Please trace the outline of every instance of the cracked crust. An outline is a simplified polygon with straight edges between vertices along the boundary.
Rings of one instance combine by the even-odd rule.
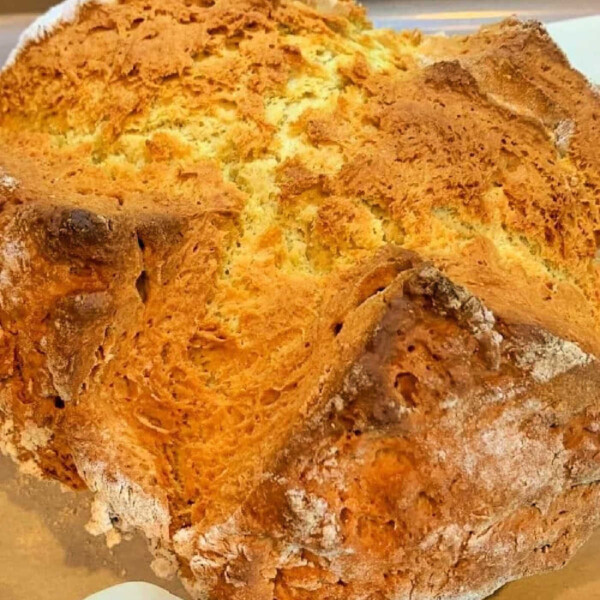
[[[542,570],[560,567],[598,521],[598,481],[600,470],[597,433],[600,411],[596,390],[600,377],[597,362],[580,351],[576,360],[568,343],[564,354],[556,350],[559,340],[533,326],[513,325],[495,317],[475,298],[427,266],[410,272],[400,285],[386,293],[386,311],[377,330],[346,377],[336,399],[318,421],[319,425],[300,438],[283,465],[260,485],[223,529],[216,528],[209,545],[190,530],[181,530],[175,537],[177,551],[190,560],[195,594],[237,599],[390,598],[483,598],[508,581]],[[540,380],[536,364],[518,358],[531,352],[555,355],[553,378]]]
[[[109,522],[146,531],[164,573],[176,566],[195,596],[232,599],[479,598],[512,578],[561,565],[596,525],[598,465],[598,263],[599,215],[598,96],[570,66],[539,25],[508,21],[464,38],[435,38],[373,30],[353,2],[127,0],[100,4],[88,1],[24,48],[0,75],[0,443],[17,459],[76,488],[90,487],[97,495],[95,531],[106,531]]]

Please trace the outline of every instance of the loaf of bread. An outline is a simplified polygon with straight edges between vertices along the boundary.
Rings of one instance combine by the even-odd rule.
[[[510,20],[465,37],[434,37],[372,29],[362,9],[349,0],[69,0],[32,26],[0,75],[0,447],[28,469],[95,494],[91,529],[99,534],[141,529],[150,541],[159,573],[178,572],[194,598],[216,600],[462,600],[483,598],[511,579],[562,566],[600,521],[600,270],[600,96],[576,73],[539,24]]]

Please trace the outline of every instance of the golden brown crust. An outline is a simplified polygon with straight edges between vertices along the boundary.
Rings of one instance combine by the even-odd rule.
[[[388,309],[374,338],[352,369],[317,429],[302,439],[300,453],[261,485],[220,534],[198,539],[189,557],[195,576],[210,586],[217,572],[217,598],[315,598],[481,598],[507,581],[543,569],[558,568],[579,545],[589,523],[597,524],[598,491],[593,485],[600,472],[597,436],[591,433],[598,425],[598,365],[571,346],[534,327],[496,321],[481,303],[427,266],[406,272],[402,284],[386,292]],[[254,582],[251,572],[262,572],[263,578]],[[199,559],[210,556],[210,568]],[[535,348],[535,362],[527,355]]]
[[[75,20],[25,48],[0,77],[0,380],[0,433],[22,461],[34,457],[44,472],[76,487],[89,486],[122,517],[122,526],[139,527],[178,553],[182,576],[222,598],[315,598],[437,594],[441,597],[478,597],[502,580],[559,564],[589,529],[577,526],[542,559],[534,551],[545,534],[565,534],[561,510],[572,511],[571,524],[597,506],[594,488],[570,489],[593,479],[596,466],[583,432],[597,416],[593,389],[599,340],[597,247],[600,155],[596,146],[600,100],[537,25],[509,21],[464,38],[434,38],[372,30],[352,2],[131,0],[83,7]],[[517,530],[527,538],[510,559],[485,559],[495,536],[471,552],[463,535],[420,548],[434,528],[473,527],[476,500],[487,507],[486,522],[502,542]],[[476,436],[497,430],[536,452],[539,476],[525,493],[503,475],[480,485],[487,469],[516,469],[523,455],[487,457]],[[342,494],[331,479],[310,483],[308,473],[328,471],[333,447],[347,491]],[[472,472],[455,462],[433,464],[429,451],[444,452],[445,443],[459,456],[471,447]],[[48,446],[35,448],[23,441],[31,426],[48,431]],[[422,339],[406,357],[394,331]],[[558,431],[544,429],[534,414],[557,415]],[[537,501],[546,503],[535,521],[528,512]],[[251,557],[231,549],[237,537]],[[547,397],[543,410],[529,400]],[[461,409],[446,406],[452,393]]]

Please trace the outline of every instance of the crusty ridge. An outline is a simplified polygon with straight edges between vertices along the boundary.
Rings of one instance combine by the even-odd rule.
[[[597,361],[573,345],[529,324],[510,323],[493,315],[480,301],[429,266],[414,264],[382,293],[387,307],[372,338],[319,419],[290,448],[283,465],[265,480],[230,519],[199,536],[184,528],[174,538],[176,550],[188,559],[198,594],[210,589],[216,597],[244,600],[346,598],[484,598],[508,581],[534,572],[560,567],[598,522],[600,464],[596,431],[600,414],[597,390],[599,373]]]
[[[331,398],[385,312],[385,291],[400,274],[428,258],[509,322],[540,326],[595,353],[598,347],[596,242],[598,225],[597,97],[537,25],[507,22],[470,37],[446,40],[371,30],[361,10],[349,2],[323,7],[295,2],[224,0],[201,2],[132,0],[104,6],[85,5],[74,23],[27,47],[0,77],[0,165],[3,170],[1,310],[3,345],[3,422],[22,459],[31,456],[21,439],[28,422],[52,431],[50,445],[35,456],[43,471],[73,484],[99,487],[129,479],[162,508],[161,536],[195,525],[200,532],[223,524],[289,452],[290,444]],[[402,256],[399,246],[418,252]]]
[[[340,4],[334,14],[319,15],[301,4],[231,3],[183,8],[179,2],[165,3],[140,22],[138,2],[82,10],[80,24],[62,30],[41,46],[32,46],[5,76],[4,126],[34,136],[37,156],[29,169],[21,157],[19,169],[36,170],[26,180],[60,181],[63,196],[78,190],[102,198],[104,206],[137,206],[140,196],[189,214],[197,200],[197,179],[210,180],[213,191],[231,184],[250,198],[240,216],[244,233],[241,252],[259,252],[269,231],[280,231],[280,239],[269,241],[280,262],[294,270],[322,270],[369,253],[382,244],[394,242],[451,260],[450,247],[461,250],[460,270],[471,264],[467,257],[484,252],[486,262],[500,261],[497,285],[515,261],[526,268],[526,280],[542,286],[554,279],[564,282],[534,309],[558,328],[566,305],[578,304],[570,319],[595,318],[595,248],[598,155],[591,141],[597,133],[597,97],[582,78],[573,74],[564,58],[538,26],[511,23],[464,40],[426,40],[372,31],[351,4]],[[579,338],[589,328],[582,323],[563,333]],[[481,248],[480,240],[492,238],[495,248]],[[62,76],[56,80],[56,56],[60,56]],[[436,175],[428,181],[421,178],[428,168]],[[460,47],[462,63],[451,63]],[[586,100],[572,105],[570,97],[582,97]],[[537,301],[539,290],[525,296]]]

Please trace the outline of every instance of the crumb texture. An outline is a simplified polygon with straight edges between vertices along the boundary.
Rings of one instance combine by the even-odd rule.
[[[151,541],[162,573],[177,569],[196,597],[241,600],[480,598],[509,579],[561,565],[584,539],[597,518],[598,441],[597,356],[600,351],[598,245],[600,241],[600,99],[537,24],[508,20],[466,37],[442,38],[372,29],[361,7],[348,0],[67,0],[31,26],[0,76],[0,450],[49,477],[97,493],[92,531],[142,529]]]

